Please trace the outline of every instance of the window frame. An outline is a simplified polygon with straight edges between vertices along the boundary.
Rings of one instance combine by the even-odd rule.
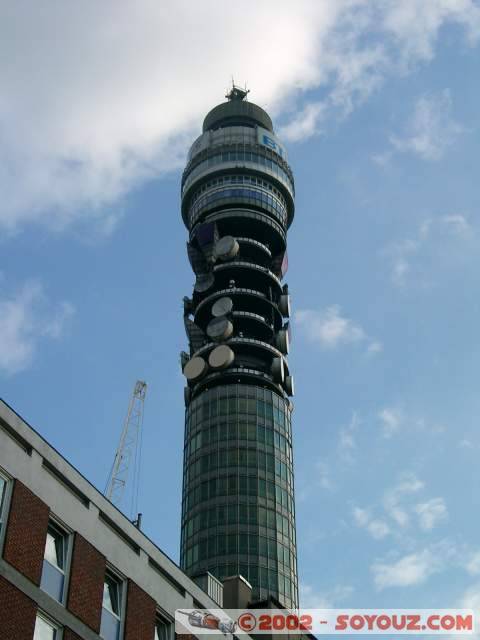
[[[155,629],[154,640],[169,640],[173,640],[174,636],[174,623],[173,619],[162,611],[157,609],[155,617]],[[158,633],[158,628],[159,624],[163,624],[164,626],[168,628],[168,634],[166,638],[162,638]]]
[[[62,539],[62,566],[58,566],[58,564],[53,564],[45,555],[47,549],[47,545],[45,545],[44,559],[61,572],[65,575],[67,566],[68,543],[69,533],[60,528],[56,522],[51,519],[48,524],[47,532],[47,536],[46,543],[48,539],[49,534],[53,529],[53,534],[51,536],[55,542],[56,538]]]
[[[4,469],[0,467],[0,478],[5,482],[3,494],[0,498],[0,555],[3,554],[3,546],[8,522],[8,518],[13,484],[12,477],[4,471]]]
[[[102,627],[103,611],[107,612],[107,614],[114,617],[118,622],[118,635],[116,640],[122,640],[124,635],[124,625],[125,617],[127,584],[126,579],[121,573],[110,565],[107,564],[103,582],[104,588],[108,580],[115,583],[118,587],[118,614],[113,611],[108,607],[104,605],[103,595],[102,597],[101,618],[101,625]],[[108,637],[104,640],[110,640]],[[103,638],[101,634],[99,638]]]
[[[54,636],[54,640],[62,640],[63,636],[63,627],[41,609],[37,609],[35,620],[35,624],[34,631],[33,640],[35,640],[35,628],[36,630],[37,619],[40,619],[48,625],[51,626],[55,633]]]
[[[41,583],[43,576],[43,563],[47,562],[55,570],[63,575],[63,583],[61,596],[59,600],[53,596],[40,585],[43,592],[54,599],[62,605],[66,603],[70,574],[71,561],[73,545],[73,532],[67,527],[57,518],[52,514],[50,514],[47,531],[47,536],[45,542],[44,554],[42,564],[42,570]],[[63,538],[63,557],[64,567],[61,568],[51,563],[45,556],[46,548],[48,537],[48,532],[51,528]]]

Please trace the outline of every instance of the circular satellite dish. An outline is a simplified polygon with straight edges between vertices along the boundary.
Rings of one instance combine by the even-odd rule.
[[[287,294],[282,294],[279,300],[278,307],[281,313],[284,317],[290,317],[291,309],[290,300],[290,296]]]
[[[190,359],[184,367],[183,372],[188,381],[194,382],[200,379],[206,372],[208,368],[206,361],[201,357],[197,356]]]
[[[213,318],[209,323],[206,330],[208,336],[212,339],[216,341],[220,341],[228,339],[232,335],[233,331],[233,324],[224,316]]]
[[[285,355],[289,353],[289,335],[287,330],[283,329],[277,333],[275,339],[275,343],[278,349]]]
[[[287,322],[284,327],[284,329],[288,332],[288,336],[289,342],[290,344],[292,341],[292,331],[290,322]]]
[[[211,352],[209,356],[208,362],[211,368],[215,370],[225,369],[233,363],[234,359],[234,353],[230,347],[226,345],[222,345],[215,347]]]
[[[217,241],[214,248],[214,253],[217,258],[221,260],[229,260],[234,258],[238,254],[239,250],[239,245],[236,239],[232,236],[224,236]]]
[[[273,377],[276,382],[284,382],[284,367],[283,358],[279,357],[275,357],[272,362],[271,368],[271,372]]]
[[[294,396],[294,380],[292,376],[289,375],[285,377],[285,381],[284,384],[286,393],[290,396]]]
[[[196,281],[194,289],[197,293],[201,293],[205,292],[213,286],[214,282],[214,276],[211,272],[206,274],[202,274],[198,275]]]
[[[228,314],[232,311],[233,307],[233,303],[231,298],[227,297],[222,297],[215,302],[212,307],[212,316],[217,317],[223,316]]]

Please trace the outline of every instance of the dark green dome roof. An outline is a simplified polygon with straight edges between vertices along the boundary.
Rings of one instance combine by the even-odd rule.
[[[270,117],[262,108],[252,103],[242,99],[234,98],[213,108],[206,116],[203,123],[203,132],[229,126],[253,126],[258,125],[273,132],[273,125]]]

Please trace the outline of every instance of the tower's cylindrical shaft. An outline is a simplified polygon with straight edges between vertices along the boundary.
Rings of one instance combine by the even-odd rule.
[[[190,352],[182,354],[182,368],[187,381],[182,512],[181,566],[190,576],[207,570],[220,578],[241,573],[252,585],[254,598],[273,596],[288,607],[298,607],[298,597],[291,417],[292,411],[293,380],[288,367],[290,301],[287,286],[282,281],[287,268],[286,235],[294,214],[294,182],[284,148],[274,134],[270,117],[259,107],[245,100],[245,93],[235,88],[229,95],[229,101],[214,108],[205,118],[202,135],[192,144],[182,181],[182,215],[189,232],[187,251],[196,279],[192,298],[184,297],[184,317]]]

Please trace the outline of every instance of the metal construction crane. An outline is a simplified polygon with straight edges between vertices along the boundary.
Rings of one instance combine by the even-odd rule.
[[[144,404],[147,388],[147,384],[143,381],[136,381],[118,446],[104,493],[106,497],[120,509],[125,510],[129,507],[124,504],[126,489],[130,468],[133,461],[133,479],[131,483],[130,498],[130,518],[137,516],[140,463],[141,455],[141,442]],[[139,527],[140,514],[138,514],[137,521]]]

